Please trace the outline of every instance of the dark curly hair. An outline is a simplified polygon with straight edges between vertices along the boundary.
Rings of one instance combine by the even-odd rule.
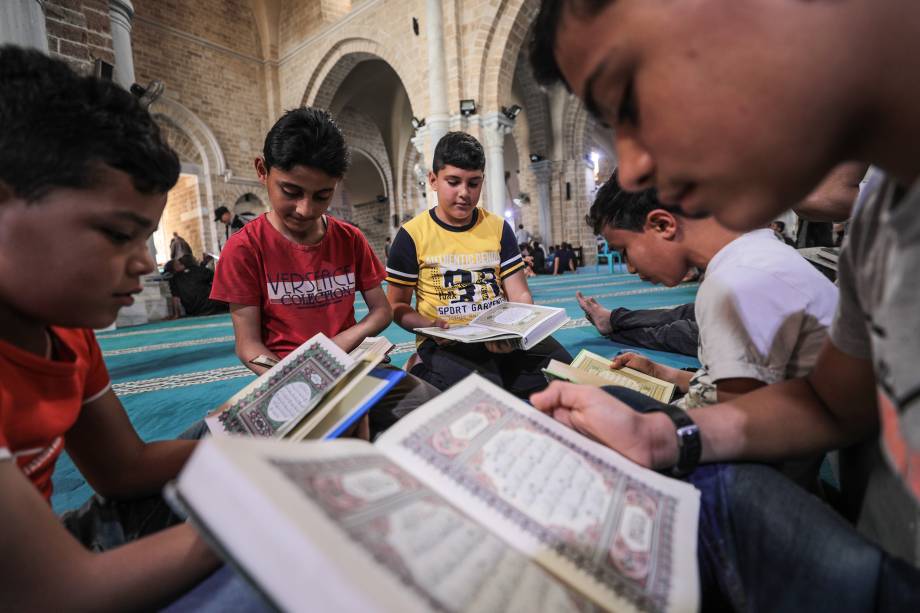
[[[445,134],[438,142],[435,148],[432,164],[432,170],[436,173],[447,165],[466,170],[485,170],[485,156],[483,148],[479,141],[468,133],[456,131]]]
[[[63,61],[51,58],[37,51],[7,45],[0,47],[0,179],[15,195],[28,201],[37,201],[54,188],[89,188],[98,180],[101,164],[127,173],[138,191],[145,194],[166,193],[176,184],[180,169],[178,157],[163,138],[156,123],[133,95],[113,82],[77,74]]]
[[[330,114],[325,110],[308,107],[301,107],[286,112],[269,131],[264,142],[263,156],[267,170],[275,166],[286,172],[298,165],[319,169],[332,177],[339,178],[343,177],[349,167],[350,155],[342,132]]]
[[[648,215],[651,211],[658,209],[664,209],[679,215],[680,211],[674,207],[662,205],[658,200],[656,189],[649,189],[639,192],[630,192],[623,189],[618,182],[616,169],[611,177],[597,192],[594,202],[585,218],[587,224],[595,234],[601,234],[604,227],[609,227],[636,232],[642,232]]]

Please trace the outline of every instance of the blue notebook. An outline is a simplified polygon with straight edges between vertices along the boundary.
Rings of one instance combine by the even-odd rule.
[[[318,439],[327,440],[334,439],[349,431],[352,426],[373,407],[376,403],[406,375],[404,371],[391,368],[374,368],[347,394],[343,397],[322,421],[312,430],[307,439]]]

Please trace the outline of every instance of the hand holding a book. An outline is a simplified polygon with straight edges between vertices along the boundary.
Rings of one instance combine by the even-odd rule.
[[[628,367],[638,371],[658,378],[665,379],[661,365],[642,355],[634,352],[623,352],[611,358],[612,363],[610,368],[613,370],[618,370],[625,367]]]
[[[449,329],[450,325],[448,321],[441,318],[435,318],[432,323],[427,327],[437,327],[443,329]],[[439,346],[445,346],[453,344],[457,341],[455,341],[448,339],[432,336],[428,338],[430,338]]]
[[[677,452],[673,425],[664,413],[657,412],[644,414],[638,412],[598,387],[554,381],[543,391],[530,396],[530,401],[535,408],[582,434],[616,451],[636,463],[649,468],[662,468],[671,466],[676,462]]]
[[[658,363],[638,353],[632,352],[624,352],[612,358],[611,370],[615,370],[628,367],[643,373],[674,384],[685,393],[689,385],[690,373]]]

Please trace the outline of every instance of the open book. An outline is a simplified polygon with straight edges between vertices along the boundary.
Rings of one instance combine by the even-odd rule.
[[[371,374],[393,346],[386,338],[370,337],[349,354],[345,353],[321,332],[310,339],[228,400],[205,419],[211,433],[297,439],[324,438],[330,433],[340,430],[343,423],[351,424],[368,410],[390,388],[401,378],[397,373],[377,372],[375,377]]]
[[[670,402],[675,390],[674,384],[627,367],[615,370],[611,369],[612,361],[586,350],[581,350],[570,366],[553,359],[543,371],[548,380],[558,379],[580,384],[600,386],[616,385],[632,389],[665,403]]]
[[[519,349],[528,350],[552,334],[569,320],[564,309],[512,302],[502,302],[480,314],[467,324],[453,325],[447,329],[432,327],[415,328],[416,333],[467,343],[503,340],[509,340]]]
[[[209,541],[281,610],[410,612],[431,610],[484,612],[649,611],[696,611],[699,599],[696,550],[699,492],[692,486],[640,467],[556,422],[477,375],[472,375],[396,423],[373,444],[351,439],[298,443],[220,436],[201,442],[170,491]]]

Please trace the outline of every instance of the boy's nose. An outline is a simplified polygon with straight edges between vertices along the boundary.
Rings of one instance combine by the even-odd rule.
[[[655,163],[651,155],[633,135],[627,133],[621,134],[617,133],[615,144],[618,161],[617,175],[618,181],[623,188],[629,191],[640,191],[653,186],[655,169]]]
[[[156,269],[155,261],[148,247],[147,242],[143,242],[137,250],[135,255],[131,260],[129,264],[129,273],[138,276],[151,273]]]

